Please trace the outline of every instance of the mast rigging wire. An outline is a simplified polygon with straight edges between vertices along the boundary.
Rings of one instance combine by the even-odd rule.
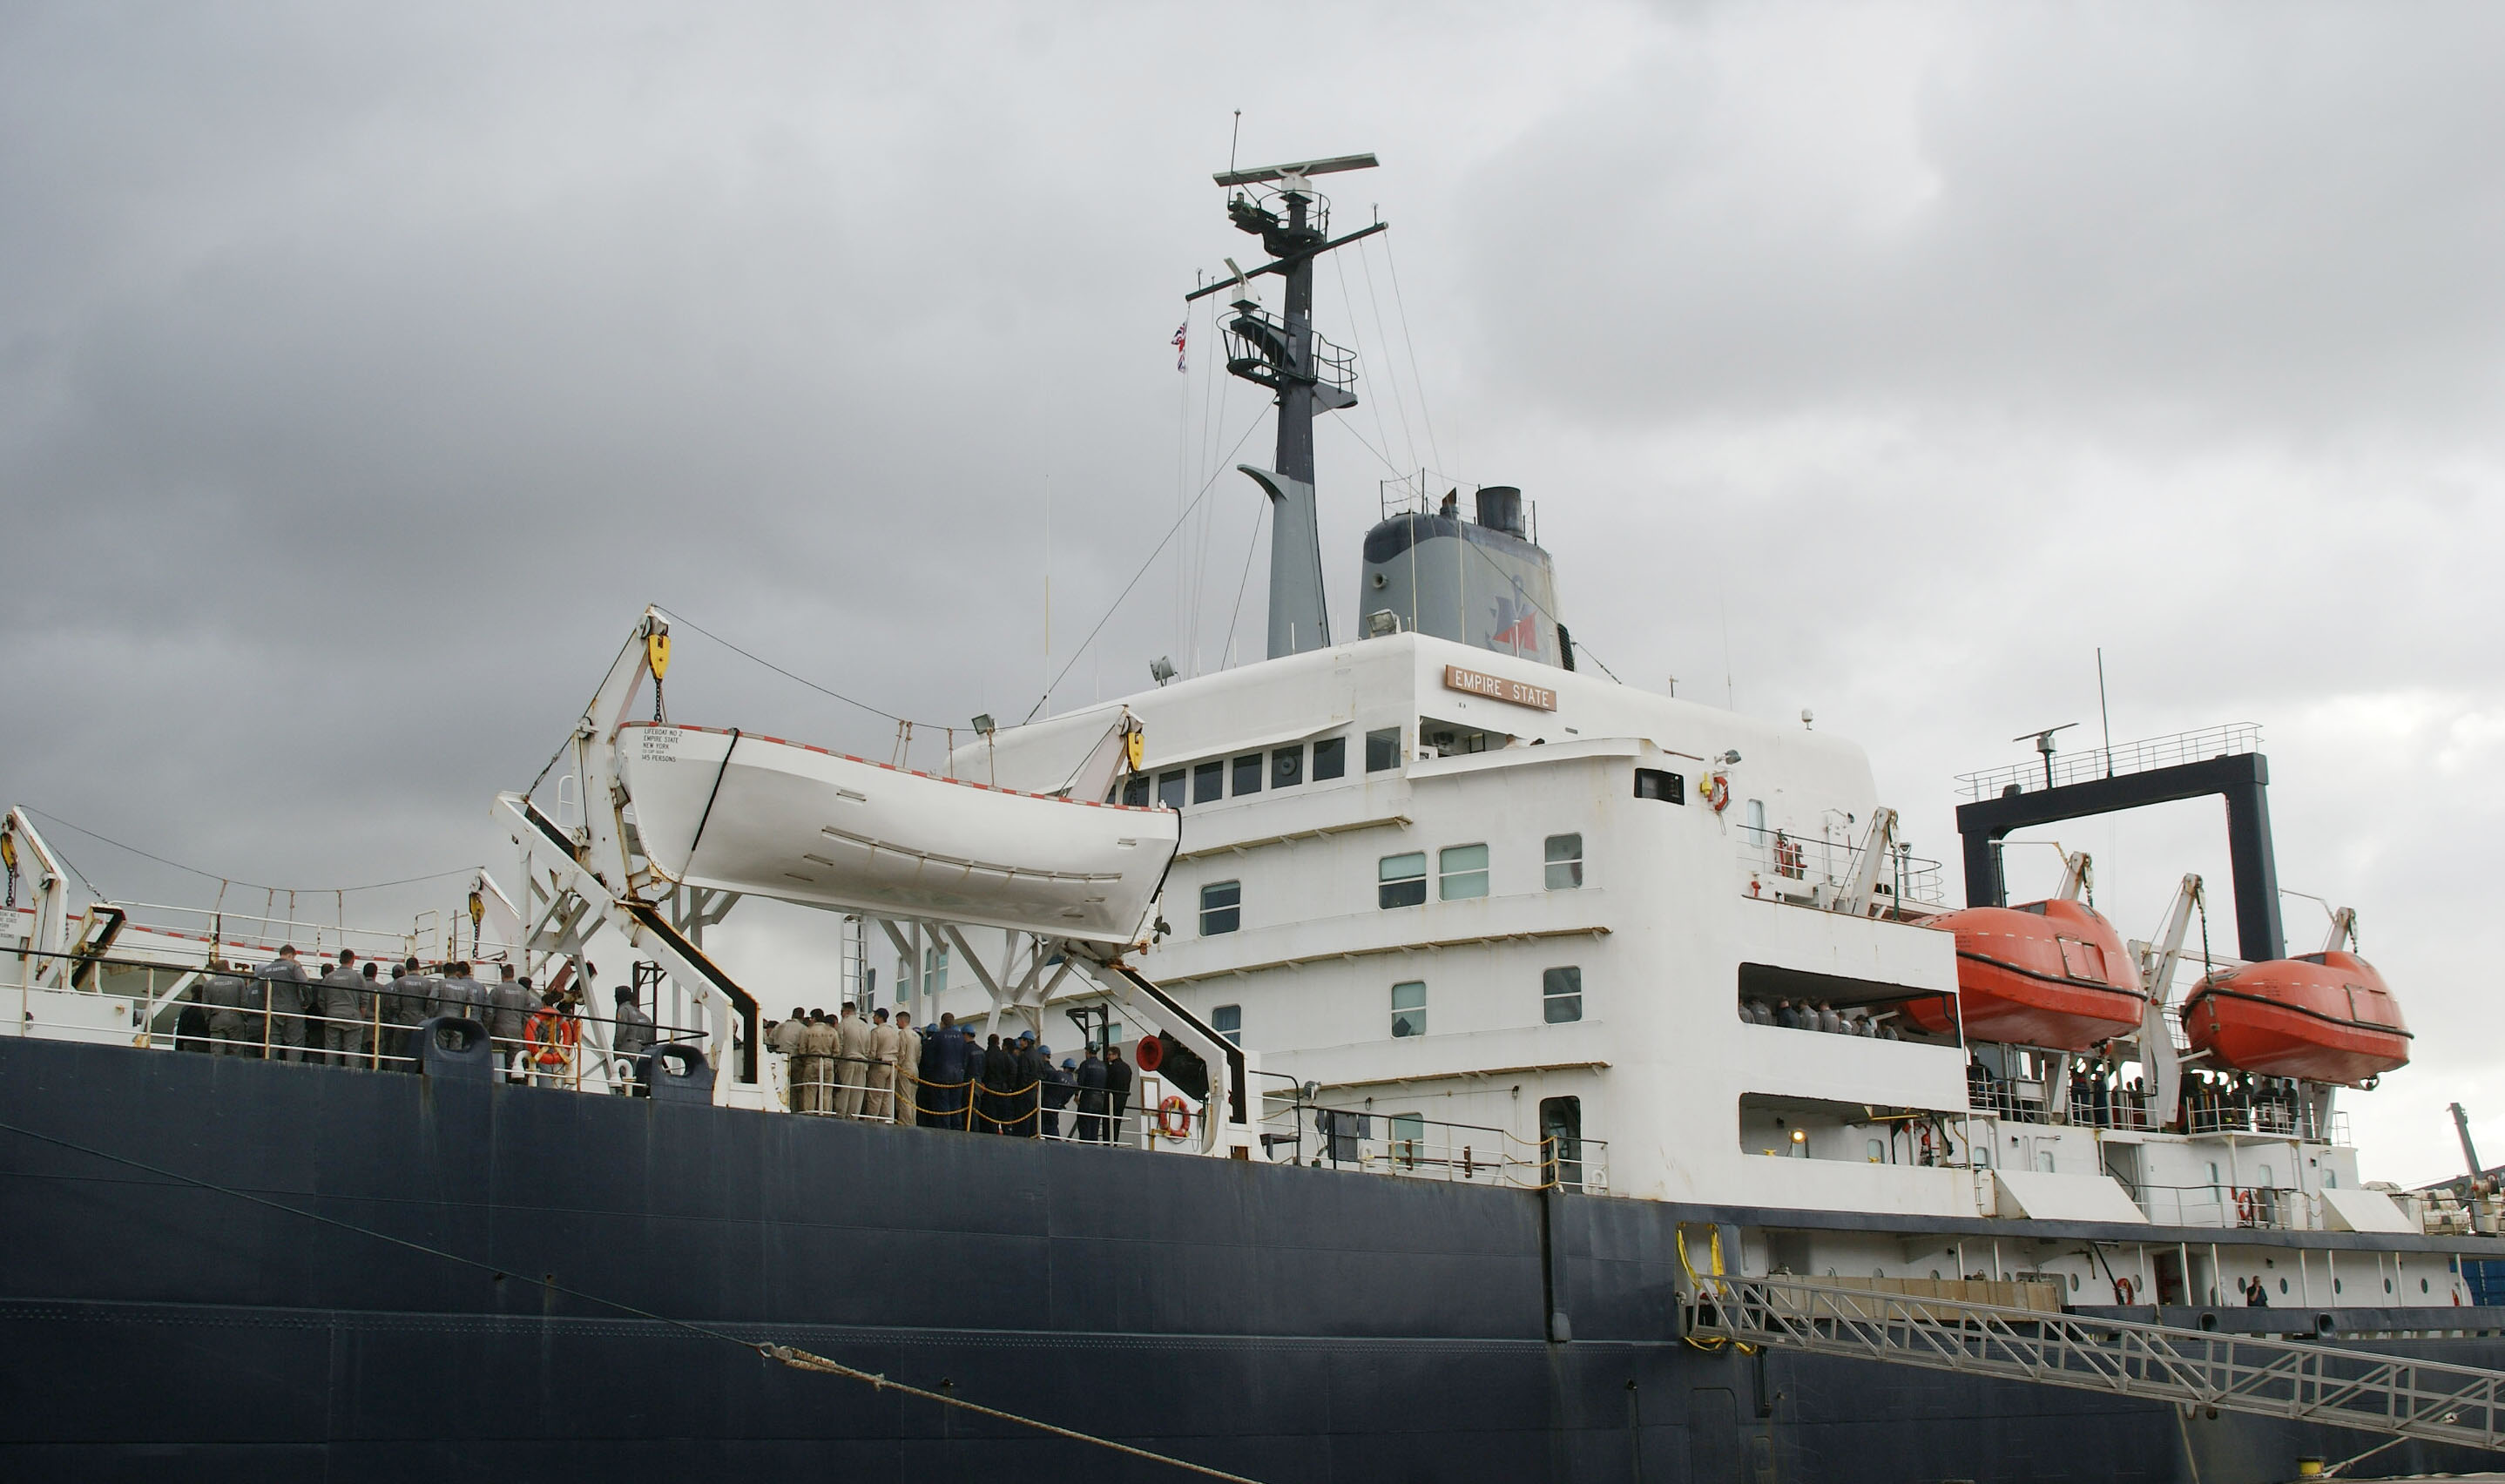
[[[106,836],[27,805],[28,813],[100,842],[170,867],[222,883],[221,894],[228,884],[273,893],[341,894],[412,884],[465,874],[485,868],[481,866],[471,866],[395,880],[345,887],[277,887],[228,876],[176,862]],[[73,865],[71,868],[102,900],[113,900]]]
[[[547,1290],[702,1337],[726,1342],[787,1366],[864,1381],[880,1390],[891,1390],[1235,1484],[1258,1484],[1246,1477],[949,1396],[887,1380],[884,1375],[862,1371],[794,1348],[744,1339],[712,1326],[665,1315],[556,1282],[553,1275],[543,1275],[539,1285]],[[339,1229],[451,1263],[506,1277],[510,1270],[482,1260],[141,1161],[2,1121],[0,1130]]]
[[[1183,520],[1178,519],[1167,532],[1062,668],[1051,680],[1024,720],[1031,722],[1069,672],[1102,631],[1106,624],[1153,565],[1166,547],[1182,528]],[[1212,473],[1208,481],[1192,501],[1191,509],[1198,509],[1217,480],[1219,470]],[[1260,423],[1257,416],[1232,447],[1226,457],[1230,461]]]

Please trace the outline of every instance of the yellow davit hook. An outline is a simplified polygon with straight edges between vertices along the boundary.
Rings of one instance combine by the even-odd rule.
[[[664,678],[668,667],[670,653],[670,638],[666,623],[655,618],[648,626],[647,643],[648,661],[652,673],[656,682]]]

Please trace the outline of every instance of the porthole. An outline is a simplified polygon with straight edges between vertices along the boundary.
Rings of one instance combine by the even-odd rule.
[[[1878,1268],[1874,1267],[1874,1273],[1873,1275],[1875,1279],[1883,1279],[1886,1277],[1884,1268]]]
[[[2288,1293],[2288,1284],[2286,1279],[2283,1277],[2278,1280],[2278,1290],[2283,1294]]]
[[[2077,1275],[2073,1274],[2068,1276],[2068,1287],[2072,1291],[2076,1291],[2079,1287],[2079,1279]]]
[[[2420,1288],[2422,1294],[2430,1291],[2428,1280],[2422,1277],[2420,1281]]]
[[[1929,1273],[1930,1279],[1935,1281],[1941,1278],[1941,1272],[1937,1269],[1932,1269]]]
[[[2343,1291],[2343,1281],[2335,1278],[2334,1283],[2335,1296]]]
[[[2383,1280],[2383,1290],[2388,1295],[2392,1290],[2393,1287],[2392,1282],[2389,1278]]]

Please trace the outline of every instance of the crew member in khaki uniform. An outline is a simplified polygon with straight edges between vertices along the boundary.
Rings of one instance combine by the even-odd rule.
[[[841,1043],[837,1028],[819,1010],[812,1013],[800,1037],[800,1054],[795,1060],[802,1090],[800,1111],[815,1113],[829,1112],[833,1105],[830,1082],[834,1054]]]
[[[874,1121],[891,1120],[895,1068],[900,1034],[891,1023],[888,1009],[880,1008],[873,1012],[873,1026],[867,1072],[867,1088],[864,1101],[864,1115]]]
[[[895,1120],[900,1123],[915,1123],[920,1100],[916,1078],[923,1049],[923,1039],[911,1026],[909,1015],[900,1010],[895,1014],[894,1027],[898,1035],[893,1079],[895,1106]]]
[[[839,1067],[840,1084],[836,1094],[834,1111],[842,1116],[857,1117],[861,1114],[867,1082],[868,1065],[874,1042],[874,1030],[869,1021],[861,1014],[856,1004],[848,1002],[843,1007],[838,1026],[840,1062]]]

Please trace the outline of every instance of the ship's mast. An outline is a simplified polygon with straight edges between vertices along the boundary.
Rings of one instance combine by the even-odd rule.
[[[1354,357],[1314,334],[1312,323],[1312,264],[1322,254],[1385,229],[1381,222],[1334,240],[1327,235],[1327,204],[1309,183],[1314,175],[1376,166],[1371,154],[1217,173],[1216,181],[1231,190],[1228,211],[1237,228],[1260,238],[1272,261],[1246,271],[1228,260],[1229,276],[1185,297],[1188,300],[1232,288],[1231,316],[1224,324],[1230,373],[1273,389],[1278,409],[1276,452],[1272,469],[1238,466],[1260,484],[1274,507],[1267,654],[1272,657],[1322,648],[1329,643],[1319,543],[1313,429],[1315,414],[1356,406]],[[1286,279],[1285,315],[1272,315],[1253,299],[1252,278],[1274,273]]]

